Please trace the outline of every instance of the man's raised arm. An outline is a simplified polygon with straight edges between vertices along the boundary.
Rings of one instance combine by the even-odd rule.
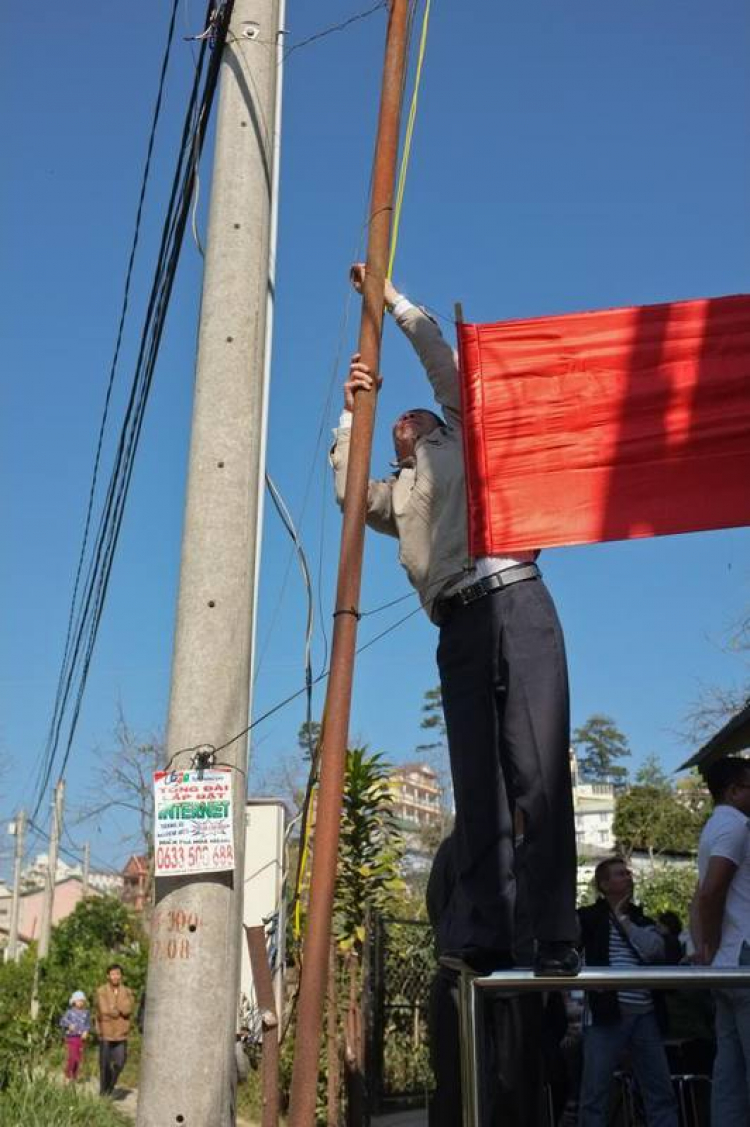
[[[358,353],[352,357],[347,380],[344,385],[344,407],[335,432],[335,441],[330,453],[330,461],[334,471],[334,480],[337,503],[343,507],[348,466],[354,396],[359,389],[368,390],[381,383],[381,378],[372,375]],[[376,531],[396,537],[398,533],[392,511],[392,492],[393,480],[370,480],[368,487],[367,512],[367,524]]]
[[[387,278],[384,289],[385,304],[399,327],[409,339],[423,366],[433,389],[437,401],[450,417],[447,421],[460,424],[461,406],[459,369],[456,355],[450,344],[445,340],[437,323],[425,310],[414,304],[397,290],[391,280]],[[364,280],[365,266],[360,263],[351,268],[350,276],[356,292],[361,292]]]

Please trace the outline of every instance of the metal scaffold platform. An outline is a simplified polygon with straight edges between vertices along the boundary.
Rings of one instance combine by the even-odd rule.
[[[512,996],[527,993],[642,989],[661,990],[750,989],[750,970],[686,966],[674,967],[657,966],[623,970],[607,967],[582,969],[576,977],[538,976],[530,970],[502,970],[487,976],[479,976],[459,960],[443,959],[441,964],[458,974],[460,1020],[463,1127],[482,1127],[482,1088],[480,1081],[482,1065],[478,1048],[482,1039],[483,1003],[491,997]]]

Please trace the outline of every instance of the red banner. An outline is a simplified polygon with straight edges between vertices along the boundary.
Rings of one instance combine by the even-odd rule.
[[[471,552],[474,556],[498,555],[524,549],[661,535],[750,524],[750,296],[728,297],[457,327],[461,365]]]

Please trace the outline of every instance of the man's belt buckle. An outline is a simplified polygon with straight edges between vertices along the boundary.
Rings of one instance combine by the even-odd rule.
[[[487,586],[480,580],[472,584],[459,589],[456,594],[462,605],[466,606],[484,597],[487,593]]]

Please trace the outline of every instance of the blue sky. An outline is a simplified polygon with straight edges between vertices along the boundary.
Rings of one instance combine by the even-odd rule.
[[[402,289],[446,314],[460,298],[467,319],[480,321],[750,290],[750,12],[741,0],[667,0],[630,3],[470,0],[460,5],[435,0],[395,276]],[[85,506],[168,13],[167,1],[105,2],[91,10],[38,5],[2,46],[4,292],[0,318],[4,378],[0,444],[5,550],[0,558],[3,622],[0,656],[0,819],[25,802],[51,713]],[[384,12],[292,54],[286,70],[278,279],[268,466],[296,519],[301,529],[329,626],[339,524],[323,457],[336,414],[346,358],[356,342],[357,306],[347,301],[347,268],[361,239],[382,60]],[[631,740],[634,764],[652,752],[673,768],[690,750],[675,734],[702,684],[740,684],[747,669],[722,649],[724,633],[750,601],[749,533],[747,529],[545,552],[542,565],[566,630],[575,725],[597,710],[611,714]],[[109,747],[119,703],[133,728],[146,734],[165,723],[191,409],[201,259],[189,241],[180,266],[95,659],[68,774],[71,821],[90,788],[95,750]],[[417,615],[361,656],[356,677],[352,732],[397,761],[414,757],[423,692],[435,683],[435,630]],[[261,585],[255,713],[261,713],[303,683],[304,598],[286,535],[267,504]],[[202,5],[185,0],[169,75],[115,404],[120,407],[129,381],[193,63],[184,35],[200,31]],[[387,469],[389,420],[423,394],[422,372],[392,325],[386,328],[374,469]],[[281,759],[294,753],[304,706],[299,701],[257,728],[250,787],[268,781]],[[363,609],[409,592],[390,540],[367,538]],[[290,1],[286,20],[290,45],[369,6],[348,0]],[[90,828],[94,852],[109,863],[119,862],[118,827],[105,818]],[[410,609],[409,602],[361,622],[363,642]],[[201,173],[200,228],[210,188],[210,151]],[[316,632],[316,672],[325,656]]]

